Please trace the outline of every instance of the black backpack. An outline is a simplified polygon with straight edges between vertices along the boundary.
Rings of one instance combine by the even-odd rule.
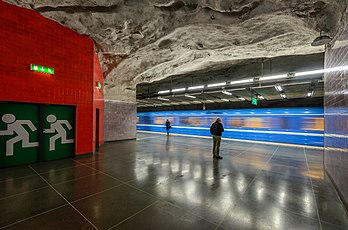
[[[210,133],[213,135],[216,135],[218,131],[218,127],[216,123],[215,122],[211,125],[210,129]]]

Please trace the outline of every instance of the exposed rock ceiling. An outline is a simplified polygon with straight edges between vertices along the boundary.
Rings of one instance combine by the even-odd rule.
[[[310,43],[321,31],[333,37],[337,33],[340,21],[347,5],[347,0],[195,0],[5,0],[7,2],[34,10],[51,19],[82,34],[86,34],[96,42],[100,59],[102,63],[106,86],[106,98],[110,99],[128,101],[135,101],[135,87],[137,83],[157,81],[170,76],[187,74],[200,76],[203,71],[223,69],[234,64],[247,63],[249,59],[280,56],[285,55],[296,55],[323,52],[323,47],[310,47]]]

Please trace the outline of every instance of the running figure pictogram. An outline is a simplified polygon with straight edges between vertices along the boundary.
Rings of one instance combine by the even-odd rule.
[[[4,114],[2,117],[2,121],[7,124],[7,130],[4,130],[0,131],[0,136],[5,136],[10,135],[17,134],[17,136],[12,138],[12,139],[7,140],[6,145],[6,156],[13,156],[14,154],[14,144],[20,141],[22,141],[22,147],[25,148],[31,147],[35,147],[39,146],[39,142],[29,142],[30,138],[30,136],[28,132],[23,126],[23,125],[27,125],[31,130],[32,131],[36,131],[37,129],[34,125],[30,120],[16,120],[16,119],[15,115],[11,114]]]
[[[66,130],[63,125],[64,125],[69,129],[67,130],[71,130],[72,128],[71,124],[66,120],[57,120],[56,116],[51,114],[52,115],[48,115],[46,119],[50,124],[50,128],[48,129],[44,129],[44,133],[58,133],[50,138],[50,144],[49,151],[54,151],[55,149],[56,140],[61,139],[61,144],[66,144],[75,142],[74,141],[74,139],[67,139],[67,134]]]

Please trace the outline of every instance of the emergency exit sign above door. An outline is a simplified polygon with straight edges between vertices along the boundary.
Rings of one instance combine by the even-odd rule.
[[[43,73],[53,75],[54,73],[54,68],[47,67],[39,65],[33,64],[31,64],[30,67],[31,70],[34,71]]]

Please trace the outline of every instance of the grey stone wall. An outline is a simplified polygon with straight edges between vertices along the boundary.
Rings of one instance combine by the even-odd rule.
[[[137,115],[136,117],[137,108],[135,103],[128,103],[110,100],[105,100],[104,123],[104,141],[111,141],[124,140],[129,139],[136,138],[136,127]]]
[[[327,172],[331,177],[345,203],[348,204],[348,141],[347,137],[348,129],[348,70],[344,71],[334,72],[325,75],[325,95],[324,99],[325,117],[325,138],[324,143],[325,147],[324,154],[324,165]],[[326,54],[325,62],[326,68],[341,66],[348,66],[348,23],[344,28],[342,33],[338,38],[333,48],[329,49]]]

